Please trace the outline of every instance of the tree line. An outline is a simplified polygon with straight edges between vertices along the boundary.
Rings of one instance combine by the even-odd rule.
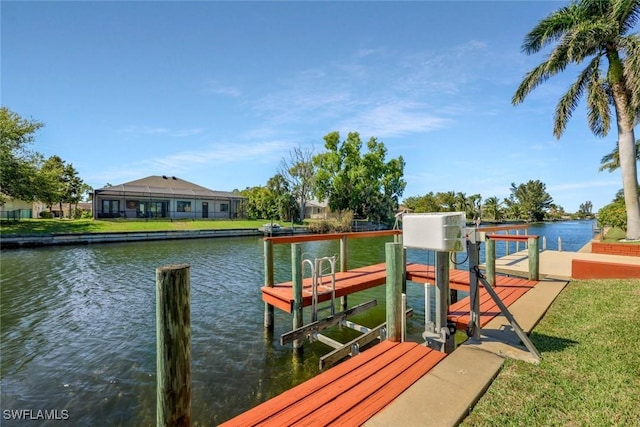
[[[45,125],[39,121],[25,119],[16,113],[3,106],[0,110],[0,178],[0,205],[4,205],[9,198],[17,199],[29,202],[34,201],[41,201],[51,210],[53,206],[58,205],[62,213],[62,204],[76,205],[86,197],[93,190],[80,177],[72,164],[65,161],[56,154],[46,159],[42,154],[29,150],[29,146],[34,140],[34,134]]]
[[[305,206],[310,199],[326,200],[331,211],[337,213],[349,212],[354,218],[390,223],[397,212],[403,209],[414,213],[437,212],[464,212],[469,220],[478,218],[498,222],[506,220],[538,221],[563,219],[569,216],[562,207],[556,204],[546,190],[546,185],[537,179],[517,185],[512,182],[510,196],[501,200],[495,196],[484,199],[481,194],[468,195],[462,192],[448,191],[409,197],[400,202],[406,183],[403,178],[404,162],[402,156],[387,161],[385,144],[373,137],[366,143],[366,151],[358,133],[352,131],[342,142],[338,132],[331,132],[324,137],[326,151],[315,155],[312,148],[295,148],[287,158],[283,158],[278,172],[268,180],[265,186],[254,186],[239,192],[247,197],[246,214],[253,219],[265,218],[283,221],[301,221],[304,217]],[[579,211],[570,216],[574,218],[593,218],[592,202],[581,203]]]
[[[560,206],[555,204],[546,190],[546,185],[538,180],[529,180],[528,182],[517,185],[512,183],[510,189],[510,196],[502,199],[494,196],[483,199],[482,194],[475,194],[468,196],[464,193],[452,191],[435,193],[431,192],[421,196],[408,197],[404,202],[404,207],[409,211],[418,213],[429,212],[465,212],[468,220],[480,219],[495,222],[501,222],[506,220],[523,221],[531,222],[547,220],[557,220],[566,218],[570,216],[574,218],[589,218],[593,216],[592,205],[590,201],[581,204],[578,212],[570,215]]]
[[[405,163],[401,156],[387,160],[387,150],[383,142],[372,136],[365,145],[357,132],[349,132],[345,140],[341,140],[339,132],[332,132],[324,136],[324,151],[315,155],[312,148],[295,147],[289,154],[289,158],[283,158],[276,174],[268,180],[265,186],[257,186],[244,189],[240,193],[248,198],[246,210],[248,218],[270,218],[282,221],[302,221],[305,216],[305,210],[309,200],[315,199],[323,203],[326,202],[332,212],[341,213],[350,213],[354,218],[367,219],[371,221],[385,222],[392,218],[398,208],[407,181],[403,179]]]

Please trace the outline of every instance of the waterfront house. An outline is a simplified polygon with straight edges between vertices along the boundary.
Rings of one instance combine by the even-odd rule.
[[[0,218],[5,219],[13,219],[15,220],[25,218],[32,218],[34,214],[34,208],[33,203],[13,198],[3,195],[4,203],[0,204]]]
[[[323,201],[319,201],[314,199],[315,200],[308,200],[305,205],[305,218],[314,219],[326,219],[330,212],[327,200]]]
[[[215,191],[175,177],[175,176],[151,176],[119,185],[109,186],[94,190],[93,197],[93,212],[94,218],[148,218],[197,219],[209,218],[230,219],[241,217],[243,201],[247,199],[237,193],[222,191]]]

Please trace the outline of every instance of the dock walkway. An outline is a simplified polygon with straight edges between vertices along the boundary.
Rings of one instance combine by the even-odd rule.
[[[386,280],[386,271],[385,262],[342,272],[337,272],[335,278],[335,294],[337,298],[378,286],[384,285]],[[530,281],[522,278],[497,276],[495,291],[507,307],[530,289],[536,285],[537,281]],[[294,302],[292,282],[287,282],[268,287],[261,287],[262,297],[264,301],[288,313],[292,313]],[[435,267],[420,264],[410,263],[406,267],[406,276],[407,280],[420,283],[435,283]],[[458,329],[466,329],[469,319],[469,298],[464,298],[450,306],[449,321],[455,322]],[[481,288],[480,292],[481,328],[494,317],[500,314],[500,310],[493,301],[488,293]],[[450,269],[449,273],[450,289],[469,291],[469,271]],[[312,303],[311,277],[303,280],[303,306],[308,308]],[[329,293],[319,295],[319,302],[328,301],[331,297]],[[322,283],[325,288],[330,284],[330,278],[325,276]]]
[[[220,425],[222,427],[273,426],[320,426],[335,425],[356,426],[361,425],[394,400],[445,358],[446,354],[411,342],[398,343],[384,341],[356,357],[352,358],[321,374],[283,393]]]
[[[617,265],[625,265],[640,266],[640,257],[616,255],[608,255],[584,252],[577,252],[544,250],[539,253],[540,279],[545,278],[561,280],[569,280],[573,277],[572,264],[574,260],[578,260]],[[527,274],[529,262],[528,251],[521,251],[496,259],[496,272],[503,274],[522,276]],[[480,265],[480,269],[484,269],[485,265]]]

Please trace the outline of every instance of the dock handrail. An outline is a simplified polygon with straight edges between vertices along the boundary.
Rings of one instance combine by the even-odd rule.
[[[273,247],[277,244],[289,244],[293,245],[297,243],[327,240],[340,240],[340,271],[343,272],[347,271],[347,240],[350,238],[367,238],[385,236],[398,236],[402,234],[402,230],[385,230],[365,232],[351,232],[289,236],[267,237],[263,237],[264,253],[264,287],[273,287],[275,283],[274,278],[274,266]],[[272,306],[265,302],[264,327],[270,330],[274,329],[273,328],[274,311]],[[343,297],[342,305],[344,310],[346,307],[346,297]]]
[[[497,240],[512,241],[527,241],[528,247],[529,270],[528,275],[529,280],[539,280],[539,235],[509,235],[488,233],[485,235],[486,245],[485,254],[486,274],[488,282],[491,286],[495,286],[496,281],[495,276],[496,250],[495,243]]]
[[[381,231],[358,232],[329,233],[327,234],[315,234],[292,236],[264,237],[263,240],[271,242],[274,244],[280,244],[297,243],[313,241],[330,240],[336,240],[344,238],[342,237],[351,238],[361,238],[376,237],[390,235],[397,235],[402,234],[402,230],[379,230]]]

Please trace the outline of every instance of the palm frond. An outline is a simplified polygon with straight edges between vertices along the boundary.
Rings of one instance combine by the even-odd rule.
[[[515,105],[520,104],[529,93],[539,85],[548,79],[550,76],[547,71],[547,61],[544,61],[535,68],[526,74],[524,79],[516,91],[512,98],[512,104]]]
[[[529,54],[537,53],[545,46],[558,40],[578,21],[579,11],[577,5],[573,4],[562,8],[552,13],[546,18],[541,21],[526,35],[521,49],[524,53]]]
[[[614,150],[610,153],[602,157],[601,161],[601,165],[599,171],[607,170],[610,172],[617,170],[620,166],[619,147],[616,141],[616,146]],[[640,139],[636,141],[635,145],[636,149],[636,160],[640,162]]]
[[[587,86],[588,90],[587,102],[588,108],[588,121],[591,131],[598,136],[606,136],[610,128],[610,107],[609,96],[606,89],[607,87],[606,83],[600,77],[599,70],[597,66],[591,75]]]
[[[624,34],[633,29],[635,25],[640,19],[640,0],[612,0],[611,14],[614,21],[619,22],[619,30],[620,34]]]
[[[575,63],[579,63],[591,56],[599,54],[608,43],[617,38],[617,29],[609,23],[600,20],[596,21],[589,21],[578,24],[567,35],[566,45],[568,45],[567,54],[570,60]]]
[[[629,92],[631,113],[632,117],[636,118],[634,125],[635,126],[640,118],[640,38],[636,34],[624,37],[620,37],[619,46],[621,51],[624,55],[623,68],[624,66],[624,77],[627,91]]]
[[[562,97],[558,103],[556,109],[554,123],[554,135],[559,139],[579,102],[580,98],[588,84],[593,73],[597,73],[600,57],[596,57],[590,62],[589,66],[582,71],[577,80]]]

